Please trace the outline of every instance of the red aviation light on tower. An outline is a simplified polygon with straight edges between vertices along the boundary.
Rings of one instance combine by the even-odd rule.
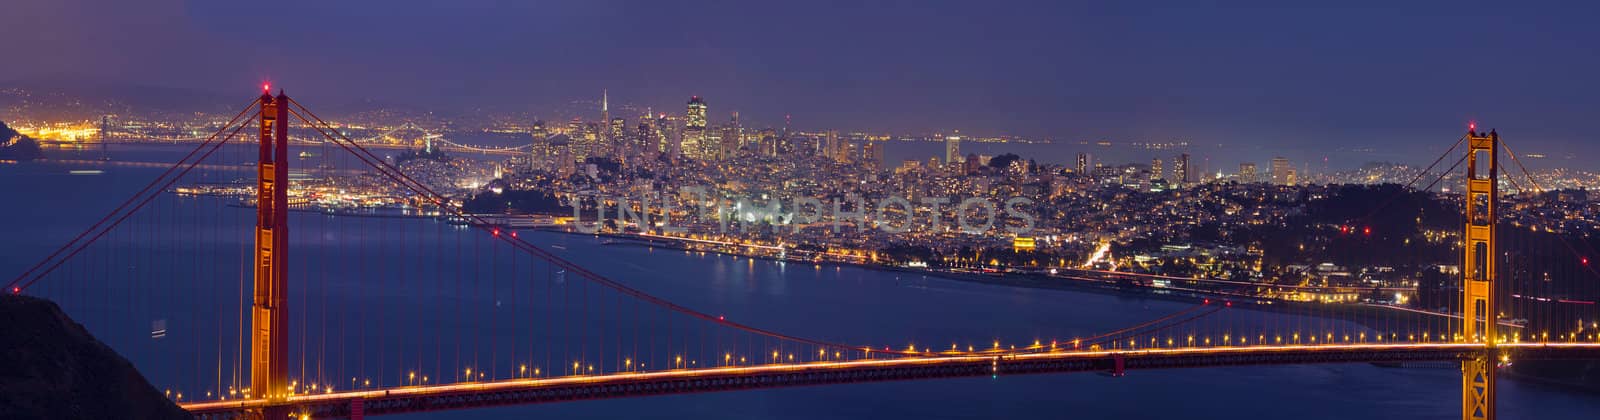
[[[263,83],[262,85],[262,89],[263,93],[269,93],[270,91],[270,83]]]
[[[1475,129],[1476,125],[1475,121],[1469,121],[1469,132],[1475,132]]]

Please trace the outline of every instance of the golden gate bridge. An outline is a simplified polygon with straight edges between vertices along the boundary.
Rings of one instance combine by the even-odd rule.
[[[102,218],[11,281],[5,290],[51,297],[94,330],[125,326],[139,314],[188,312],[195,316],[192,331],[162,323],[163,337],[189,337],[159,352],[124,344],[158,383],[168,383],[168,396],[200,418],[361,418],[372,415],[594,399],[861,382],[1046,373],[1105,372],[1118,377],[1131,370],[1318,363],[1445,361],[1461,363],[1461,411],[1463,419],[1494,419],[1496,367],[1510,360],[1600,359],[1600,337],[1592,326],[1594,305],[1528,306],[1496,286],[1506,267],[1495,267],[1505,249],[1498,246],[1499,134],[1469,130],[1445,155],[1465,144],[1467,153],[1446,173],[1467,164],[1460,238],[1460,315],[1357,306],[1303,305],[1224,297],[1194,298],[1194,305],[1131,326],[1098,333],[1012,339],[951,337],[950,346],[824,337],[765,328],[673,302],[584,266],[465,211],[454,201],[397,168],[280,91],[255,98],[225,125]],[[300,182],[288,177],[291,120],[319,134],[318,142],[347,152],[322,158],[331,166],[363,168],[367,177],[385,180],[415,202],[472,222],[464,228],[387,221],[335,222],[318,215],[290,215],[290,193]],[[237,162],[239,151],[221,148],[251,124],[257,128],[255,214],[229,214],[168,193],[179,180],[216,178],[208,161]],[[1578,322],[1575,329],[1530,331],[1521,324],[1503,322],[1506,313]],[[1239,311],[1282,314],[1263,322],[1246,322]],[[423,290],[437,299],[417,301],[407,294]],[[398,248],[436,257],[417,259]]]

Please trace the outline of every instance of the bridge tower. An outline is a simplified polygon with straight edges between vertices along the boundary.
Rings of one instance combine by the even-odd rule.
[[[251,396],[281,402],[290,395],[287,359],[287,263],[288,230],[287,226],[288,152],[287,128],[289,99],[280,91],[276,98],[264,91],[260,99],[258,182],[257,189],[257,221],[255,231],[255,246],[251,333]],[[284,418],[266,412],[263,418]]]
[[[1484,349],[1462,363],[1463,420],[1487,420],[1495,418],[1495,371],[1497,360],[1497,316],[1494,300],[1496,269],[1496,212],[1498,170],[1497,155],[1499,139],[1494,129],[1487,134],[1477,133],[1473,127],[1467,135],[1468,146],[1466,193],[1464,197],[1465,221],[1465,244],[1461,286],[1463,294],[1462,310],[1463,318],[1462,341],[1484,344]],[[1487,168],[1478,166],[1487,163]]]

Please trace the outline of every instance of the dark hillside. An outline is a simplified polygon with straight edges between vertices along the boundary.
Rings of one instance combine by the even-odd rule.
[[[53,302],[31,297],[5,294],[0,296],[0,354],[0,419],[16,420],[39,419],[189,419],[193,418],[167,399],[140,374],[128,361],[94,338],[79,324],[69,318]]]

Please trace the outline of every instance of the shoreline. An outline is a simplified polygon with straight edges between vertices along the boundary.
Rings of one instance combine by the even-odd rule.
[[[1046,290],[1076,291],[1110,295],[1148,298],[1167,301],[1189,303],[1203,303],[1210,300],[1218,300],[1246,308],[1308,316],[1324,316],[1347,311],[1355,313],[1370,311],[1374,313],[1388,313],[1392,310],[1372,305],[1342,304],[1327,304],[1303,302],[1180,289],[1170,289],[1122,285],[1113,280],[1099,280],[1086,278],[1054,277],[1039,274],[1017,273],[1002,273],[988,274],[955,272],[885,265],[827,260],[817,261],[795,261],[760,255],[753,255],[717,250],[705,250],[675,245],[668,240],[647,238],[625,233],[585,233],[550,227],[520,228],[576,236],[586,236],[627,241],[617,245],[650,246],[678,250],[706,252],[739,257],[784,262],[807,263],[820,266],[827,265],[857,268],[889,273],[903,273],[978,284]],[[1361,323],[1361,320],[1341,316],[1333,319]],[[1395,313],[1404,316],[1425,316],[1421,314]],[[1309,313],[1311,309],[1318,309],[1318,314]]]

